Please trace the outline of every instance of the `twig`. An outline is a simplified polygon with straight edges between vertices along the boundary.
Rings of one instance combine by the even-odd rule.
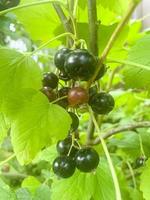
[[[17,155],[13,154],[12,155],[3,161],[0,162],[0,166],[1,166],[7,163],[14,158],[15,158],[15,156]]]
[[[96,0],[88,0],[88,15],[89,27],[89,31],[90,45],[90,49],[92,53],[96,56],[98,55],[98,28],[97,13]]]
[[[65,14],[64,14],[63,10],[59,4],[57,3],[53,3],[53,6],[55,9],[59,18],[63,25],[66,32],[68,32],[73,33],[73,29],[69,20],[69,18],[68,20]],[[73,40],[71,39],[68,40],[70,47],[73,43]]]
[[[27,178],[27,175],[18,173],[10,173],[2,172],[1,174],[0,172],[0,176],[5,176],[6,178],[13,179],[23,179]]]
[[[106,139],[118,133],[125,132],[125,131],[129,131],[139,128],[144,128],[148,127],[146,128],[150,127],[150,121],[145,121],[141,122],[137,122],[133,124],[131,124],[121,127],[116,128],[109,131],[104,134],[103,134],[100,136],[104,139]],[[93,141],[93,145],[99,144],[101,142],[99,137],[98,137]]]
[[[93,54],[93,55],[97,56],[98,54],[98,30],[97,13],[97,7],[96,0],[88,0],[88,13],[89,29],[90,46],[90,50]],[[94,132],[95,128],[92,118],[90,118],[89,123],[88,129],[87,132],[87,145],[92,140],[94,136]],[[95,118],[97,119],[97,117],[95,114]]]
[[[87,87],[89,88],[95,79],[99,72],[102,66],[102,64],[105,60],[109,52],[113,46],[113,45],[121,32],[125,25],[128,21],[134,10],[138,4],[137,2],[133,1],[131,1],[131,5],[130,5],[128,10],[124,17],[123,18],[114,31],[107,44],[100,58],[98,63],[98,67],[95,73],[91,79],[89,81]]]

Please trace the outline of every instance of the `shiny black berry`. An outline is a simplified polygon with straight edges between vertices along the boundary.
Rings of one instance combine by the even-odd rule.
[[[68,112],[72,120],[71,128],[70,131],[73,132],[78,129],[79,123],[79,119],[76,114],[72,112]]]
[[[41,92],[47,96],[50,102],[54,101],[55,99],[56,101],[56,94],[51,88],[47,87],[43,87],[41,90]]]
[[[89,101],[89,104],[94,112],[98,114],[107,114],[114,108],[115,102],[113,98],[110,94],[102,92],[100,93],[98,93],[92,96]]]
[[[55,65],[59,70],[63,72],[64,70],[64,65],[66,57],[68,54],[69,52],[70,54],[71,50],[67,48],[63,48],[59,50],[58,50],[55,55],[54,57],[54,61]]]
[[[66,72],[71,78],[76,80],[77,79],[85,80],[85,81],[90,79],[93,75],[95,73],[96,67],[96,61],[95,57],[86,50],[84,49],[78,49],[73,51],[66,56],[64,67]]]
[[[51,72],[47,72],[49,73],[45,73],[43,76],[43,80],[42,80],[44,88],[46,86],[47,87],[51,87],[49,88],[55,89],[58,85],[58,81],[59,81],[57,76],[53,73]]]
[[[147,157],[143,156],[139,157],[138,157],[135,162],[135,168],[137,168],[142,167],[145,163],[147,159]]]
[[[68,101],[70,106],[72,107],[76,107],[80,105],[88,102],[89,98],[89,94],[87,90],[81,87],[75,87],[71,89],[70,90],[68,94]]]
[[[13,7],[17,6],[20,2],[20,0],[1,0],[0,3],[0,11]]]
[[[97,167],[99,163],[99,156],[97,152],[92,148],[90,147],[88,147],[86,148],[81,149],[77,152],[76,157],[76,166],[80,171],[85,172],[90,172],[97,168]]]
[[[74,141],[71,140],[73,139],[69,136],[70,137],[68,137],[63,140],[58,141],[56,146],[57,152],[61,155],[68,155],[69,152],[69,156],[70,156],[74,157],[78,150],[78,144]],[[72,147],[72,143],[73,142],[74,147],[73,145]]]
[[[75,161],[70,157],[68,156],[61,156],[57,157],[54,161],[52,166],[53,168],[54,173],[59,177],[63,178],[67,178],[72,176],[73,175],[75,171],[76,165]]]

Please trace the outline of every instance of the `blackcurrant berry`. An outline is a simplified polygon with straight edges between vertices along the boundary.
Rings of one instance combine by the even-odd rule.
[[[51,88],[47,87],[43,87],[41,90],[41,92],[47,96],[50,102],[54,101],[55,99],[56,101],[56,94]]]
[[[49,87],[53,89],[55,89],[58,85],[58,81],[59,81],[57,76],[53,73],[51,72],[47,72],[49,73],[45,73],[43,76],[43,81],[42,79],[43,85],[44,86]]]
[[[110,94],[102,92],[100,93],[98,93],[92,96],[89,101],[89,104],[94,112],[98,114],[107,114],[114,108],[115,102],[113,98]]]
[[[20,0],[2,0],[4,1],[0,1],[0,11],[13,7],[17,6],[20,2]]]
[[[135,162],[135,168],[138,168],[143,166],[147,159],[145,156],[140,156],[142,157],[138,157]]]
[[[68,137],[63,140],[58,141],[56,146],[57,152],[61,155],[68,155],[69,151],[70,151],[70,152],[69,156],[74,157],[78,150],[78,145],[74,140],[73,143],[74,146],[71,147],[72,143],[72,138],[70,137]]]
[[[54,173],[58,176],[63,178],[67,178],[72,176],[74,174],[76,166],[75,162],[71,157],[67,156],[60,156],[58,157],[54,160],[52,167],[53,167],[53,169]]]
[[[80,171],[85,172],[90,172],[95,169],[96,169],[99,163],[99,157],[98,153],[92,148],[89,147],[81,149],[77,152],[76,157],[76,166]]]
[[[71,128],[70,131],[73,132],[78,129],[79,123],[79,119],[76,114],[72,112],[68,112],[72,120]]]
[[[58,50],[55,55],[54,60],[55,65],[59,70],[63,72],[64,70],[64,65],[66,57],[68,54],[69,52],[70,54],[71,50],[67,48],[63,48],[59,50]]]
[[[93,75],[95,73],[96,67],[96,61],[95,57],[86,50],[84,49],[78,49],[69,53],[66,57],[64,67],[67,74],[73,79],[89,80]]]
[[[79,87],[75,87],[71,89],[68,94],[68,101],[70,106],[72,107],[76,107],[82,104],[87,103],[89,99],[89,95],[88,91],[83,88]]]
[[[68,94],[68,93],[70,89],[69,87],[65,87],[61,88],[58,92],[58,98],[64,97],[69,95]],[[57,102],[57,104],[64,108],[67,108],[68,104],[69,105],[67,96],[66,98],[62,99]]]

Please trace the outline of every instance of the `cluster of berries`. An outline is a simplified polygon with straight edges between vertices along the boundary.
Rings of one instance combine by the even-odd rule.
[[[77,140],[73,140],[70,135],[69,137],[65,138],[64,140],[58,141],[56,148],[59,155],[54,161],[53,164],[53,170],[56,175],[62,178],[67,178],[73,175],[75,171],[76,168],[82,172],[90,172],[97,168],[97,167],[99,163],[99,156],[97,152],[92,148],[90,147],[80,148],[78,143]]]
[[[59,80],[70,81],[70,80],[75,81],[81,80],[82,81],[88,81],[94,74],[97,68],[97,59],[91,54],[87,50],[83,49],[71,50],[66,48],[62,48],[55,54],[54,61],[56,68],[59,69],[59,76],[58,76],[51,72],[45,73],[43,79],[43,85],[42,92],[48,97],[51,102],[57,99],[62,98],[62,99],[56,103],[65,108],[70,107],[74,107],[74,108],[78,107],[83,104],[88,103],[91,107],[94,112],[98,114],[107,114],[113,109],[114,105],[114,101],[113,97],[109,94],[104,92],[98,92],[91,87],[89,90],[87,90],[80,86],[73,86],[72,88],[68,87],[64,87],[60,89],[55,92],[54,89],[58,87]],[[103,65],[96,79],[97,80],[101,78],[105,74],[106,70],[105,65]]]
[[[66,109],[70,116],[72,120],[72,122],[68,137],[62,140],[57,143],[57,151],[59,155],[53,162],[53,169],[54,173],[60,177],[65,178],[72,176],[76,168],[83,172],[90,172],[95,169],[96,169],[99,163],[99,155],[93,148],[89,147],[85,147],[81,148],[75,137],[73,138],[74,134],[78,128],[79,124],[79,119],[77,115],[73,112],[68,112],[68,108],[77,108],[83,105],[89,104],[94,112],[98,114],[106,114],[110,112],[113,108],[115,103],[113,98],[110,94],[103,92],[97,92],[97,87],[95,90],[95,86],[87,89],[80,85],[81,81],[89,81],[94,75],[97,69],[98,59],[95,57],[85,49],[81,49],[71,50],[67,48],[62,48],[55,53],[54,62],[59,74],[57,75],[51,72],[45,73],[42,80],[43,84],[42,92],[47,96],[50,102],[54,101],[53,102],[61,106]],[[95,80],[102,78],[106,71],[106,66],[103,64]],[[60,80],[70,84],[68,84],[60,88],[59,83]]]

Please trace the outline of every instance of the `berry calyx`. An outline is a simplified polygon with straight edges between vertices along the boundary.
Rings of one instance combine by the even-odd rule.
[[[74,174],[76,166],[75,162],[71,157],[67,156],[60,156],[56,158],[53,163],[52,167],[55,174],[60,177],[65,178],[71,177]]]
[[[72,112],[68,112],[72,120],[72,122],[70,132],[73,132],[77,130],[79,125],[79,119],[76,114]]]
[[[68,94],[68,101],[70,106],[72,107],[76,107],[82,104],[87,103],[89,99],[89,95],[88,91],[83,88],[79,87],[75,87],[71,89],[70,90]]]
[[[89,101],[89,104],[94,112],[98,114],[107,114],[111,111],[113,110],[115,103],[114,99],[113,98],[110,94],[103,92],[99,93],[98,93],[92,96]]]
[[[51,72],[47,72],[49,73],[45,73],[43,76],[43,81],[42,79],[43,85],[44,86],[49,87],[53,89],[55,89],[58,85],[58,81],[59,81],[57,76],[53,73]]]
[[[95,72],[96,68],[96,61],[95,57],[91,54],[85,49],[78,49],[69,53],[66,57],[64,65],[64,68],[66,72],[71,78],[76,80],[79,79],[84,80],[88,80],[92,77]]]
[[[47,87],[43,87],[41,90],[41,92],[47,96],[50,102],[54,101],[56,98],[56,94],[55,93],[51,88]]]
[[[57,152],[61,155],[68,155],[69,152],[69,156],[74,157],[78,150],[78,148],[76,148],[78,145],[74,140],[73,143],[74,146],[72,146],[72,138],[70,137],[68,137],[63,140],[58,141],[56,146]]]
[[[69,52],[70,54],[71,50],[67,48],[63,48],[59,50],[58,50],[55,55],[54,57],[54,61],[55,65],[59,70],[63,72],[64,70],[64,65],[66,57],[68,54]]]
[[[76,166],[80,171],[85,172],[90,172],[97,168],[97,167],[99,163],[99,156],[97,152],[92,148],[90,147],[88,147],[86,148],[81,149],[77,152],[76,157]]]

